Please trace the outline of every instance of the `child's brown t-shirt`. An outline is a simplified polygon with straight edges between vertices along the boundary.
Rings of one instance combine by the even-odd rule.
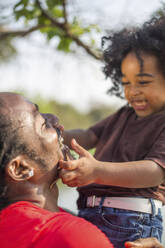
[[[159,112],[149,116],[142,118],[138,118],[134,110],[130,107],[126,107],[128,106],[122,108],[114,114],[99,122],[95,125],[90,128],[95,134],[99,140],[96,149],[95,158],[101,161],[118,162],[126,162],[142,160],[150,160],[154,161],[158,164],[165,169],[165,109]],[[127,188],[112,186],[92,184],[78,188],[80,194],[80,198],[92,195],[101,196],[109,196],[113,197],[118,196],[126,197],[135,196],[148,197],[162,200],[165,205],[165,184],[158,187],[144,188]],[[81,201],[77,201],[79,202],[79,207],[81,207]]]

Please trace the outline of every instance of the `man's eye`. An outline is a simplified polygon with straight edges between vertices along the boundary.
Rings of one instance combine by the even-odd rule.
[[[46,126],[46,120],[45,120],[42,125],[42,126]]]
[[[42,126],[45,126],[49,128],[50,126],[50,125],[47,119],[45,119],[44,124],[43,122]]]
[[[59,128],[56,128],[56,131],[59,139],[61,136],[61,132]]]

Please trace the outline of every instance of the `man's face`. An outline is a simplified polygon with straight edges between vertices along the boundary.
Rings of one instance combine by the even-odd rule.
[[[44,169],[42,164],[42,170],[40,170],[41,166],[36,163],[36,168],[38,168],[38,178],[41,182],[47,180],[48,185],[55,180],[57,176],[57,165],[59,160],[63,158],[63,154],[61,148],[61,144],[59,140],[60,132],[59,130],[54,128],[56,122],[57,124],[59,119],[55,116],[51,116],[43,114],[39,112],[37,105],[33,104],[23,97],[19,95],[10,93],[0,93],[0,100],[2,97],[5,103],[4,113],[8,115],[16,122],[16,126],[19,130],[19,134],[22,141],[26,143],[30,151],[34,151],[36,155],[37,153],[36,161],[39,159],[44,161]]]

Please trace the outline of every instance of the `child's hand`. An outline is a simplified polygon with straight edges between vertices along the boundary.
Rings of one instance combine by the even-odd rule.
[[[71,187],[81,186],[96,182],[97,176],[97,171],[98,161],[87,151],[83,148],[73,139],[71,144],[74,151],[79,154],[79,159],[77,160],[73,160],[65,161],[61,160],[60,163],[60,168],[61,168],[60,172],[60,176],[64,184],[66,184]]]
[[[125,245],[126,248],[164,248],[156,238],[146,238],[142,239],[139,239],[133,242],[126,242]]]

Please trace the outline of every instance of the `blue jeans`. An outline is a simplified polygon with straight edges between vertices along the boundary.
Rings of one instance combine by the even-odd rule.
[[[104,207],[100,204],[98,207],[79,209],[79,217],[84,218],[95,225],[104,232],[114,246],[116,248],[124,248],[124,243],[127,241],[133,241],[140,238],[152,237],[156,237],[161,242],[162,230],[163,232],[161,210],[160,208],[157,215],[155,213],[155,206],[153,201],[151,198],[152,210],[152,214],[145,213],[127,210],[118,209],[106,207]]]

